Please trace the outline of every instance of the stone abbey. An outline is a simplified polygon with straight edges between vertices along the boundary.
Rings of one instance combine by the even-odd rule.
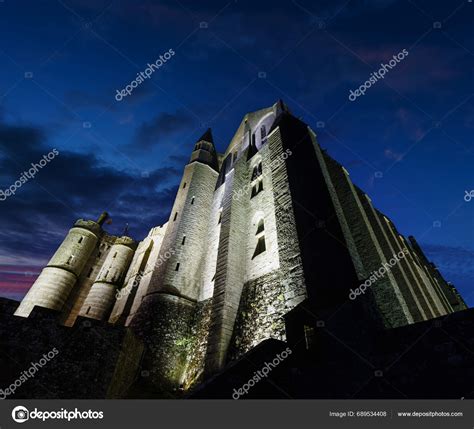
[[[138,242],[127,236],[114,237],[102,229],[108,215],[104,212],[97,221],[82,220],[77,221],[14,313],[26,319],[49,312],[53,314],[65,335],[87,322],[119,351],[108,362],[108,375],[101,382],[107,386],[102,397],[140,397],[139,391],[147,390],[149,397],[166,397],[189,391],[210,380],[270,340],[310,349],[318,340],[317,327],[325,326],[337,334],[345,331],[348,345],[375,332],[386,332],[448,316],[468,308],[455,288],[442,277],[435,265],[428,260],[414,238],[402,236],[388,216],[374,207],[369,196],[352,182],[347,170],[320,148],[312,129],[291,114],[284,102],[278,101],[273,106],[245,115],[225,153],[217,153],[210,129],[196,143],[184,171],[169,219],[164,225],[153,227],[145,239]],[[350,293],[372,277],[374,272],[390,265],[356,300],[349,299]],[[395,264],[388,264],[396,254],[404,254]],[[126,333],[108,338],[107,330]]]

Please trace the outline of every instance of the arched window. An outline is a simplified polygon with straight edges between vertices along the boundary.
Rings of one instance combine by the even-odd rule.
[[[263,186],[262,163],[260,159],[254,166],[252,170],[251,183],[252,187],[251,194],[251,199],[263,190]]]

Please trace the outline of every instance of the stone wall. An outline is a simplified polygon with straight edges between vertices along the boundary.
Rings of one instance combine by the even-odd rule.
[[[141,344],[127,328],[118,326],[114,327],[102,322],[78,317],[73,327],[62,326],[59,319],[60,313],[52,310],[36,307],[28,318],[17,317],[12,315],[18,302],[0,298],[0,347],[2,351],[0,355],[0,387],[5,389],[31,367],[33,363],[38,363],[43,356],[54,349],[58,352],[52,359],[36,371],[33,377],[26,380],[9,399],[33,398],[38,399],[106,399],[109,387],[114,379],[117,363],[124,350],[123,346],[124,342],[133,342],[135,354],[128,354],[128,367],[137,369],[141,358]],[[123,374],[122,383],[131,383],[135,374],[133,369],[133,374]]]

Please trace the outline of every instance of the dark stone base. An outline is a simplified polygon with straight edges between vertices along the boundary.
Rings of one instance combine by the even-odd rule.
[[[24,382],[15,390],[14,394],[5,396],[9,399],[35,398],[40,399],[100,399],[120,396],[122,391],[126,390],[133,380],[138,369],[143,347],[130,330],[122,326],[113,326],[106,323],[90,319],[78,318],[73,327],[66,327],[59,324],[59,312],[36,306],[28,319],[12,315],[20,303],[0,297],[0,387],[3,391],[22,376]],[[43,356],[54,349],[58,350],[57,354],[42,366],[38,365]],[[24,372],[29,370],[36,363],[33,377],[26,376]]]
[[[288,343],[272,340],[266,341],[229,366],[225,370],[190,394],[190,398],[231,398],[235,388],[239,389],[279,353],[288,346],[293,350],[292,354],[269,373],[268,377],[255,384],[241,399],[281,398],[310,399],[449,399],[474,398],[474,388],[472,384],[474,371],[474,308],[413,325],[378,332],[360,331],[368,335],[364,342],[362,335],[352,341],[349,337],[344,338],[334,324],[318,320],[319,316],[306,318],[303,323],[290,329],[293,334]],[[304,336],[303,329],[305,324],[307,333],[313,331],[312,335]],[[291,323],[299,319],[294,317]]]

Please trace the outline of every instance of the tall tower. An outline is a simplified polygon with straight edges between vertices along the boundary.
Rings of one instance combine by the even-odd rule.
[[[28,317],[35,306],[61,311],[79,276],[103,233],[102,226],[108,216],[105,211],[96,222],[79,219],[70,230],[64,240],[47,265],[43,270],[24,298],[15,313],[16,316]]]
[[[214,146],[211,130],[209,128],[196,143],[189,162],[185,168],[171,213],[150,284],[141,304],[130,325],[153,349],[149,364],[152,379],[156,385],[161,386],[165,389],[176,387],[181,383],[188,357],[184,345],[188,342],[197,302],[202,288],[200,281],[207,256],[206,239],[208,232],[208,223],[219,169],[217,153]]]
[[[116,292],[122,285],[136,249],[137,243],[129,237],[123,236],[116,240],[109,253],[93,285],[92,286],[79,314],[78,315],[100,320],[106,320],[110,313],[115,302]]]

